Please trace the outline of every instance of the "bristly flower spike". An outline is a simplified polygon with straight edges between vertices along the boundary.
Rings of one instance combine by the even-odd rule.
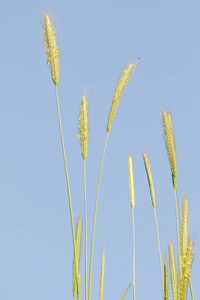
[[[165,111],[163,108],[162,113],[162,120],[164,136],[166,147],[168,157],[171,169],[172,176],[172,180],[174,188],[176,188],[177,169],[176,152],[175,145],[175,141],[174,137],[172,120],[170,111],[166,109]]]
[[[130,155],[129,154],[127,158],[128,162],[128,173],[129,187],[130,199],[130,203],[133,210],[135,206],[135,195],[134,180],[133,163],[132,156]]]
[[[80,141],[81,149],[81,153],[84,160],[86,159],[88,151],[88,139],[89,135],[88,124],[88,113],[87,104],[88,106],[87,100],[85,95],[83,95],[81,99],[81,106],[79,118],[79,131],[78,136]]]
[[[49,14],[44,14],[44,21],[43,25],[44,35],[44,42],[46,50],[47,60],[47,64],[49,65],[52,78],[53,81],[56,87],[58,85],[60,77],[60,60],[58,48],[56,40],[55,33],[56,32],[48,15]]]
[[[149,185],[149,186],[151,197],[153,207],[154,209],[156,205],[155,202],[155,197],[154,188],[152,176],[149,162],[147,154],[144,152],[143,154],[143,158],[145,166],[147,177]]]
[[[103,293],[104,281],[104,277],[105,261],[105,246],[104,249],[102,257],[101,268],[100,283],[100,293],[99,300],[103,300]]]
[[[130,78],[134,70],[136,65],[139,58],[134,62],[134,63],[129,65],[128,68],[122,71],[120,78],[118,82],[112,102],[108,120],[107,127],[107,133],[110,132],[110,131],[115,114],[118,106],[120,102],[120,99],[124,89],[128,82],[130,82]]]

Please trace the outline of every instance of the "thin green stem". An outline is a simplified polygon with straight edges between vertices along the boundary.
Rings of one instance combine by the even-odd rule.
[[[107,144],[108,136],[109,133],[107,131],[107,134],[104,149],[102,159],[100,171],[99,175],[99,179],[98,183],[96,199],[94,215],[93,225],[92,240],[91,245],[90,262],[89,280],[89,295],[88,300],[91,300],[91,287],[92,271],[93,253],[94,241],[95,229],[96,219],[97,209],[99,194],[100,185],[102,172],[103,165],[105,153],[106,152],[106,148]]]
[[[182,215],[181,211],[180,200],[179,202],[178,190],[176,186],[176,195],[179,209],[180,219]]]
[[[164,300],[164,285],[163,276],[162,265],[161,252],[160,247],[159,234],[157,222],[156,210],[154,206],[154,213],[156,226],[157,238],[158,246],[159,254],[160,268],[161,278],[162,284],[163,298]]]
[[[178,260],[179,270],[181,266],[180,265],[180,247],[179,232],[179,227],[178,216],[177,201],[176,194],[176,190],[174,187],[174,193],[175,207],[176,219],[177,235],[178,251]],[[180,212],[180,218],[181,216],[181,210]]]
[[[84,202],[85,218],[85,300],[87,300],[87,214],[86,197],[86,176],[85,159],[84,162]]]
[[[67,165],[64,142],[62,130],[61,119],[60,115],[59,102],[58,97],[57,86],[55,86],[56,94],[57,108],[59,124],[60,133],[62,146],[63,155],[65,170],[67,186],[69,203],[70,212],[71,222],[72,233],[73,243],[74,253],[74,257],[76,272],[78,275],[78,266],[76,257],[75,236],[74,223],[73,218],[73,214],[71,197],[69,181]]]
[[[191,295],[192,300],[194,300],[193,291],[192,287],[191,278],[189,278],[190,287]]]
[[[133,231],[133,300],[137,299],[135,297],[135,238],[134,223],[134,210],[132,207],[132,225],[133,229],[132,227]]]

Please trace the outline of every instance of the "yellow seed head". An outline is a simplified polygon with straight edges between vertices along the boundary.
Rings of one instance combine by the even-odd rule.
[[[168,268],[168,264],[166,260],[165,259],[164,266],[164,300],[168,300],[169,290],[169,281]]]
[[[182,211],[181,226],[181,243],[180,250],[182,258],[186,255],[188,240],[188,199],[186,198],[184,198]]]
[[[153,182],[151,172],[149,161],[146,153],[143,153],[143,156],[145,167],[148,180],[149,186],[151,197],[153,207],[155,208],[155,196]]]
[[[128,161],[128,173],[129,187],[130,199],[130,203],[133,210],[135,206],[135,195],[134,182],[134,178],[133,165],[132,156],[128,155],[127,159]]]
[[[124,89],[128,82],[130,82],[130,78],[132,74],[137,63],[137,60],[134,64],[130,64],[127,69],[123,70],[117,85],[114,96],[112,102],[108,120],[107,127],[107,132],[109,132],[111,128],[114,117],[118,106],[120,102],[120,99]]]
[[[187,247],[186,255],[183,257],[182,258],[182,262],[179,280],[179,299],[184,300],[188,299],[187,298],[187,294],[188,284],[191,274],[191,270],[193,259],[193,252],[194,254],[193,247],[193,242],[190,238]]]
[[[103,254],[102,258],[101,267],[100,283],[100,295],[99,299],[102,300],[103,300],[103,291],[104,281],[104,277],[105,261],[105,248]]]
[[[48,14],[44,14],[44,21],[43,25],[44,35],[44,42],[46,51],[47,59],[47,64],[49,65],[52,78],[53,81],[56,87],[58,85],[60,77],[60,62],[59,53],[56,40],[55,34],[55,30],[53,27],[49,17]]]
[[[175,263],[175,259],[174,255],[173,244],[171,243],[169,243],[169,251],[170,261],[171,277],[172,289],[173,295],[173,299],[176,300],[177,300],[177,279]]]
[[[77,293],[77,278],[78,274],[77,274],[76,273],[76,266],[75,264],[77,261],[78,267],[77,265],[77,270],[79,274],[80,257],[81,251],[82,229],[82,220],[80,217],[77,222],[76,231],[75,249],[76,249],[76,262],[74,261],[73,266],[73,295],[75,300]]]
[[[176,152],[175,145],[175,141],[173,131],[173,126],[172,122],[171,113],[167,110],[162,109],[162,120],[164,136],[166,148],[170,165],[171,169],[172,176],[172,180],[174,188],[176,188],[177,169]]]
[[[85,95],[84,95],[81,100],[81,106],[79,118],[79,131],[78,136],[80,141],[81,149],[81,153],[84,160],[86,159],[88,151],[88,139],[89,135],[88,124],[88,113],[87,104],[88,106],[87,100]]]

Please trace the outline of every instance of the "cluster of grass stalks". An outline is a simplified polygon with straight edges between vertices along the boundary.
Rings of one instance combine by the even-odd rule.
[[[193,295],[191,279],[191,269],[194,255],[193,246],[193,240],[189,237],[188,230],[188,200],[186,196],[183,201],[182,211],[178,195],[177,182],[177,165],[175,143],[171,114],[168,109],[162,109],[162,117],[163,133],[172,176],[172,187],[174,190],[174,198],[176,218],[178,254],[177,264],[175,261],[174,247],[172,242],[169,243],[169,260],[164,259],[164,276],[162,266],[163,266],[160,246],[158,226],[156,214],[156,201],[152,176],[147,152],[143,153],[143,158],[147,176],[155,219],[160,267],[162,292],[164,300],[168,300],[169,288],[169,278],[171,277],[172,294],[174,300],[187,300],[188,288],[189,287],[192,299],[194,299]],[[87,98],[84,94],[81,99],[78,136],[80,141],[81,153],[83,159],[84,183],[84,223],[85,239],[84,243],[85,249],[85,276],[84,280],[85,286],[85,300],[91,300],[92,269],[93,261],[93,253],[95,232],[95,228],[101,178],[104,160],[108,138],[113,122],[123,91],[130,79],[138,60],[133,63],[130,63],[127,68],[123,70],[119,79],[112,101],[107,124],[107,130],[100,170],[96,198],[93,222],[91,248],[90,255],[89,276],[88,278],[87,245],[87,212],[86,189],[86,160],[88,152],[88,140],[89,136],[88,123],[88,113]],[[73,280],[72,295],[73,299],[82,300],[81,286],[82,284],[82,277],[79,273],[79,268],[81,253],[81,246],[83,222],[81,218],[77,221],[76,232],[74,228],[73,212],[68,173],[64,142],[62,130],[57,87],[60,79],[60,56],[56,39],[56,33],[51,20],[48,14],[44,14],[43,30],[44,34],[44,42],[47,58],[47,64],[49,65],[52,79],[55,86],[57,109],[60,133],[63,155],[69,203],[74,254],[73,269]],[[136,299],[135,274],[135,239],[134,218],[135,196],[134,179],[133,160],[130,154],[127,158],[128,166],[128,174],[130,198],[130,203],[132,211],[133,265],[133,277],[120,299],[123,300],[132,284],[133,287],[133,299]],[[99,299],[103,300],[104,273],[105,261],[105,250],[104,248],[102,257],[100,283]]]

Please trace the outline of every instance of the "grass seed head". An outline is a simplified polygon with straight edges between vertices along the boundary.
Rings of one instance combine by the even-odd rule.
[[[193,259],[193,252],[194,254],[193,247],[193,242],[190,238],[188,244],[186,254],[182,259],[180,274],[179,279],[179,298],[177,299],[186,300],[187,298],[188,282],[189,282],[191,274],[191,270]]]
[[[153,207],[154,209],[156,205],[155,202],[155,197],[154,188],[153,181],[152,177],[151,172],[149,161],[146,153],[144,151],[143,156],[144,162],[147,176],[148,180],[149,186],[151,197]]]
[[[47,64],[49,65],[52,78],[53,81],[56,87],[58,85],[60,77],[60,60],[58,48],[55,35],[56,32],[53,26],[48,14],[44,14],[44,21],[43,25],[44,35],[44,42],[47,58]]]
[[[166,260],[164,262],[164,300],[168,300],[169,292],[169,281],[168,268],[168,264]]]
[[[81,253],[81,249],[82,231],[82,220],[80,217],[77,222],[76,229],[76,238],[75,242],[76,256],[76,262],[74,258],[73,269],[73,296],[75,300],[77,293],[77,278],[76,269],[76,265],[74,264],[77,262],[78,265],[77,270],[79,274],[79,271],[80,259]]]
[[[81,106],[79,118],[79,131],[78,135],[81,147],[81,153],[84,160],[86,159],[88,151],[88,140],[89,136],[88,121],[88,113],[87,104],[88,106],[87,100],[85,95],[83,95],[81,101]]]
[[[130,78],[134,70],[138,60],[136,60],[136,62],[132,64],[129,64],[128,68],[122,71],[120,78],[118,82],[112,102],[108,120],[107,127],[107,132],[109,132],[111,128],[114,117],[118,106],[120,102],[120,99],[124,89],[128,82],[130,82]]]
[[[129,154],[127,158],[128,162],[128,173],[129,187],[130,199],[130,203],[133,210],[135,206],[135,196],[134,179],[133,162],[131,154],[130,156]]]
[[[188,241],[188,200],[185,196],[183,203],[182,213],[181,224],[181,244],[180,249],[181,255],[183,258],[186,254]]]
[[[103,300],[103,293],[104,281],[104,277],[105,261],[105,247],[103,253],[102,257],[101,268],[100,283],[100,295],[99,300]]]
[[[171,169],[172,176],[172,180],[174,188],[176,188],[177,169],[176,152],[175,145],[175,141],[173,131],[173,127],[171,115],[170,111],[166,109],[165,111],[163,108],[162,113],[162,121],[164,136],[167,153]]]
[[[177,279],[176,270],[175,261],[173,245],[172,243],[169,243],[169,252],[170,262],[171,278],[172,289],[173,295],[173,299],[176,300],[177,300]]]

